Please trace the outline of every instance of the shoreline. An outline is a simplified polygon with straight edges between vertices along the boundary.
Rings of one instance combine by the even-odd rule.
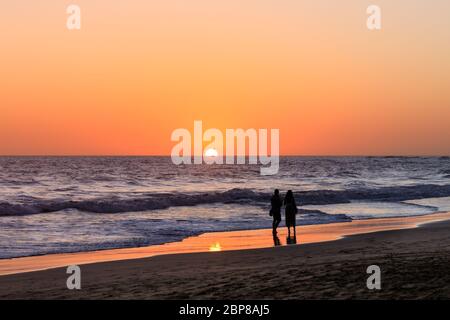
[[[218,252],[202,252],[183,254],[169,254],[143,258],[81,265],[82,290],[67,290],[66,283],[68,275],[65,267],[40,271],[0,276],[0,299],[205,299],[237,300],[256,299],[450,299],[450,274],[447,269],[450,264],[450,213],[442,213],[432,219],[420,219],[413,224],[410,219],[394,229],[386,230],[386,223],[377,224],[378,231],[370,232],[374,226],[366,226],[365,233],[353,233],[334,241],[312,242],[301,245],[291,245],[248,250],[234,250]],[[366,270],[369,265],[378,265],[381,270],[381,290],[369,290],[366,285],[368,275]],[[242,238],[234,239],[242,243]],[[388,226],[394,227],[391,220]]]
[[[287,245],[286,232],[285,227],[279,227],[278,239],[273,238],[271,229],[261,229],[204,233],[199,235],[186,238],[180,241],[150,246],[100,250],[83,252],[50,254],[6,259],[0,259],[0,277],[11,275],[55,269],[75,264],[82,265],[142,259],[158,256],[199,253],[237,251],[268,248]],[[415,228],[428,223],[450,220],[450,212],[440,212],[431,214],[409,217],[377,218],[325,224],[298,226],[296,244],[300,246],[307,244],[334,241],[354,235]]]

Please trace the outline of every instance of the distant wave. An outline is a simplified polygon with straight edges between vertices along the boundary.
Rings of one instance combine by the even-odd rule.
[[[353,200],[386,201],[401,201],[418,199],[450,196],[450,185],[444,185],[425,184],[421,185],[384,187],[376,188],[365,188],[344,190],[340,191],[328,190],[310,191],[298,192],[296,193],[299,198],[299,202],[304,205],[325,204],[347,203]]]
[[[74,201],[70,200],[65,201],[57,200],[45,200],[33,199],[33,203],[29,204],[13,204],[5,202],[0,202],[0,216],[11,215],[22,215],[53,212],[69,209],[76,209],[81,211],[97,213],[114,213],[129,212],[164,209],[171,207],[182,206],[192,206],[201,204],[222,203],[238,203],[245,200],[258,201],[267,201],[267,194],[244,189],[233,189],[225,192],[195,193],[154,193],[132,199],[110,198],[106,199],[102,198],[91,200]]]
[[[15,215],[23,215],[54,212],[69,209],[76,209],[82,211],[96,213],[115,213],[165,209],[170,207],[185,206],[192,206],[204,204],[219,203],[248,204],[266,206],[270,198],[270,193],[251,191],[253,190],[236,188],[223,192],[187,193],[154,193],[134,198],[122,199],[118,197],[76,201],[68,200],[50,200],[34,198],[26,203],[22,204],[4,202],[0,202],[0,216]],[[313,205],[347,203],[353,200],[384,201],[397,201],[450,196],[450,185],[437,185],[427,184],[425,185],[404,186],[373,188],[362,188],[337,191],[333,190],[301,191],[294,191],[299,205]]]

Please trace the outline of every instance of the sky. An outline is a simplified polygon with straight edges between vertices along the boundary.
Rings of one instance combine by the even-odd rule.
[[[140,0],[72,0],[1,0],[0,8],[0,155],[168,155],[175,144],[169,139],[176,128],[193,129],[193,120],[202,120],[204,128],[280,129],[280,154],[293,155],[449,155],[450,144],[450,2],[446,0],[370,0],[314,0],[168,0],[162,1]],[[382,30],[371,31],[366,28],[367,7],[372,4],[380,6],[382,14]],[[73,3],[81,7],[81,30],[66,29],[67,6]]]

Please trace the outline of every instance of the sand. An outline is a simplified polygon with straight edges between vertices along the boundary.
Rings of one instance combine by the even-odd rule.
[[[0,261],[4,273],[9,261],[9,271],[30,268],[39,269],[53,260],[65,266],[75,261],[88,264],[82,265],[82,290],[70,290],[66,289],[66,268],[60,268],[0,276],[0,299],[235,299],[346,299],[350,298],[373,299],[388,298],[401,299],[450,298],[450,213],[441,214],[411,218],[379,219],[329,225],[303,227],[298,229],[297,241],[300,245],[284,245],[275,247],[269,230],[243,231],[231,233],[211,233],[166,246],[176,251],[197,248],[201,251],[219,249],[214,243],[219,242],[222,251],[163,255],[157,255],[153,252],[140,252],[152,247],[114,250],[66,255],[53,255]],[[378,264],[382,273],[381,290],[369,290],[366,285],[368,265]],[[136,258],[137,259],[91,263],[105,258],[112,259]],[[280,242],[285,243],[285,234],[280,233]],[[268,245],[272,247],[260,249],[250,248]],[[147,258],[138,258],[145,254],[151,256]]]

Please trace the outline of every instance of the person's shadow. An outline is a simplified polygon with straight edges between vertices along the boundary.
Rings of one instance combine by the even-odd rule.
[[[281,242],[278,236],[274,234],[273,236],[274,246],[280,246],[281,244]]]
[[[286,240],[287,245],[296,244],[297,244],[297,242],[296,235],[292,236],[294,237],[287,237]]]

